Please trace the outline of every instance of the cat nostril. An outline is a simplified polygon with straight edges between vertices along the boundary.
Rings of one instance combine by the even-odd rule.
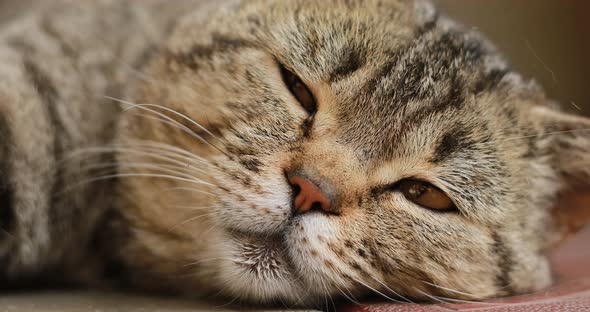
[[[320,202],[314,202],[311,207],[311,211],[319,211],[323,210],[322,206]]]
[[[292,185],[293,196],[294,198],[298,196],[301,190],[301,187],[297,184],[293,184],[295,185]]]
[[[313,210],[331,213],[335,213],[332,209],[331,201],[327,195],[317,186],[307,179],[301,176],[292,176],[288,178],[293,190],[293,205],[295,213],[302,214]]]

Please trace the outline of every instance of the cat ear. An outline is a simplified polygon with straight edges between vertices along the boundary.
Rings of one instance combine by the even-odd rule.
[[[590,118],[571,115],[556,111],[546,107],[533,107],[530,116],[534,124],[540,124],[543,130],[537,142],[548,154],[552,162],[552,166],[556,168],[561,184],[557,204],[552,211],[553,218],[558,234],[558,241],[575,232],[590,222]]]

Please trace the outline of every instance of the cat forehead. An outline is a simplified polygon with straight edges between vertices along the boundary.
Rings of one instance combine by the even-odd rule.
[[[189,65],[196,59],[211,62],[212,51],[220,60],[226,51],[237,57],[248,49],[264,50],[293,71],[312,87],[321,84],[328,87],[335,116],[341,131],[340,141],[357,147],[368,158],[391,158],[400,154],[411,154],[408,148],[428,148],[449,153],[452,148],[472,141],[470,137],[483,137],[489,120],[479,116],[496,103],[490,94],[508,92],[517,80],[491,46],[476,33],[463,31],[447,19],[440,16],[427,1],[269,1],[240,2],[231,14],[208,20],[211,25],[198,28],[190,23],[178,40],[187,46],[177,59],[188,60]],[[189,43],[190,31],[210,28],[209,36],[194,35],[204,43]],[[445,158],[442,152],[435,159]],[[227,23],[226,19],[231,19],[235,23]]]
[[[263,1],[270,6],[256,6],[260,1],[247,3],[220,15],[213,15],[203,24],[197,19],[187,22],[178,29],[163,57],[167,70],[173,74],[180,73],[189,78],[178,81],[207,94],[212,87],[207,77],[219,77],[220,91],[225,95],[235,95],[231,113],[246,121],[244,126],[259,129],[287,129],[285,124],[301,117],[293,118],[288,90],[280,77],[279,62],[297,75],[310,87],[317,99],[318,109],[309,146],[341,147],[346,160],[358,161],[360,171],[376,177],[374,184],[394,181],[397,173],[410,174],[398,168],[417,168],[416,162],[429,166],[422,171],[461,192],[455,197],[465,201],[464,208],[484,198],[489,207],[498,206],[503,197],[496,194],[508,194],[504,186],[513,171],[507,164],[526,144],[515,142],[509,147],[495,143],[500,129],[513,127],[520,114],[515,103],[520,93],[527,88],[516,74],[510,72],[501,57],[476,33],[464,31],[446,19],[429,10],[417,14],[413,2],[383,1],[393,6],[384,11],[372,6],[349,8],[344,1]],[[329,5],[333,2],[342,3],[336,10]],[[328,129],[329,135],[322,135],[322,129]],[[267,142],[276,143],[274,135]],[[366,1],[370,4],[380,1]]]
[[[331,97],[342,133],[341,142],[355,144],[370,158],[383,157],[387,158],[415,153],[424,153],[424,149],[431,149],[433,159],[441,160],[457,148],[478,140],[485,140],[489,120],[480,118],[494,101],[513,88],[518,81],[499,55],[479,34],[463,30],[446,18],[439,15],[429,3],[421,1],[367,1],[363,7],[354,1],[344,2],[336,1],[336,8],[321,7],[317,4],[303,5],[282,11],[280,21],[268,28],[269,37],[261,41],[284,63],[309,83],[328,85]]]
[[[438,20],[438,14],[427,2],[401,1],[310,1],[272,2],[270,9],[261,8],[256,14],[249,13],[249,22],[262,26],[258,38],[263,46],[267,46],[271,52],[283,61],[296,68],[299,74],[315,79],[338,80],[366,65],[386,60],[388,55],[395,52],[414,38],[418,33],[426,31],[434,25],[433,21]]]

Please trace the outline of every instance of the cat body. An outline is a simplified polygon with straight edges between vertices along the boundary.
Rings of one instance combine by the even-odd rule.
[[[15,20],[5,21],[0,34],[2,54],[1,104],[3,127],[3,157],[4,213],[2,253],[3,272],[8,279],[21,278],[20,273],[29,271],[33,277],[40,270],[62,266],[63,260],[79,262],[96,228],[96,224],[110,204],[113,190],[111,181],[78,186],[71,192],[64,189],[88,178],[85,168],[89,162],[80,158],[73,159],[68,154],[84,147],[99,146],[112,143],[121,106],[111,104],[106,95],[122,97],[127,91],[125,85],[137,78],[132,68],[139,65],[163,34],[170,19],[161,3],[136,5],[114,1],[85,1],[73,3],[65,1],[50,3],[38,2],[35,9]],[[70,267],[85,267],[80,263],[70,263]],[[103,154],[104,161],[114,158]]]
[[[590,141],[582,130],[589,127],[587,119],[562,114],[537,86],[512,71],[496,50],[477,33],[463,30],[423,1],[263,1],[204,3],[197,1],[89,1],[54,3],[3,25],[0,36],[0,127],[2,135],[1,174],[3,184],[0,253],[2,279],[13,283],[46,276],[92,284],[102,278],[111,264],[132,287],[202,296],[208,294],[260,303],[283,302],[293,305],[314,305],[328,296],[355,298],[374,292],[398,300],[432,300],[439,296],[473,300],[530,292],[551,285],[551,272],[544,253],[568,228],[554,215],[558,194],[567,187],[587,184]],[[453,204],[443,211],[411,202],[403,186],[417,180]]]

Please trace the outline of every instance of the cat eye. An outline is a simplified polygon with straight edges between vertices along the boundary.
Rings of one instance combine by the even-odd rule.
[[[316,103],[313,95],[309,89],[298,76],[293,73],[281,65],[280,67],[283,80],[287,87],[303,108],[311,115],[316,112]]]
[[[440,189],[430,183],[418,180],[406,179],[399,182],[399,189],[408,200],[425,208],[436,210],[451,210],[455,209],[455,206],[451,199]]]

